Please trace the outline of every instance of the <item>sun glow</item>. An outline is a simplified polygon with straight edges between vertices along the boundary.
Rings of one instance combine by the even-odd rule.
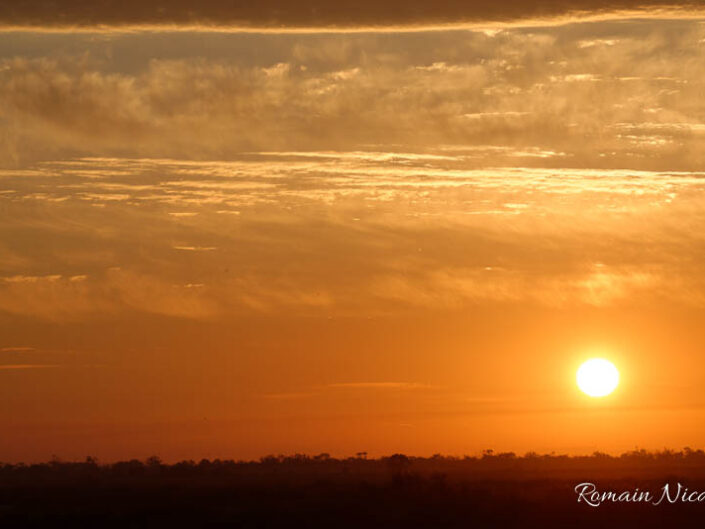
[[[600,358],[593,358],[584,362],[578,369],[576,376],[577,386],[587,395],[593,397],[603,397],[608,395],[614,391],[619,382],[619,372],[613,363],[607,360]]]

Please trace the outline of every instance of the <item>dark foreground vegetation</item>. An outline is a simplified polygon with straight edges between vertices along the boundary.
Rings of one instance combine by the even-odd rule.
[[[597,453],[590,457],[545,456],[487,452],[479,458],[430,457],[421,459],[398,454],[380,459],[367,459],[364,453],[348,459],[334,459],[325,454],[266,457],[257,462],[213,461],[187,461],[169,465],[155,458],[102,465],[90,458],[80,463],[54,461],[36,465],[0,464],[0,528],[30,527],[73,528],[212,527],[235,528],[439,528],[570,527],[705,527],[705,501],[652,504],[645,502],[606,502],[596,508],[577,501],[575,486],[582,482],[593,482],[599,491],[650,490],[657,498],[666,482],[675,488],[679,482],[690,491],[705,491],[705,452],[687,449],[680,452],[631,452],[615,458]]]

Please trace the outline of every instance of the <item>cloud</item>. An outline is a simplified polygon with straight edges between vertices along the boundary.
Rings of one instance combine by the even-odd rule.
[[[210,247],[190,246],[174,246],[173,248],[177,250],[186,251],[201,252],[208,251],[212,251],[218,249],[215,247]]]
[[[302,399],[319,398],[324,397],[332,391],[347,390],[417,390],[438,389],[434,386],[420,383],[410,382],[349,382],[345,383],[335,383],[318,386],[305,391],[277,392],[264,394],[260,396],[265,399],[279,401],[294,401]]]
[[[625,11],[643,16],[655,11],[673,16],[697,12],[700,3],[693,0],[668,1],[654,0],[565,0],[545,2],[537,0],[514,0],[498,2],[443,0],[431,3],[418,0],[386,2],[381,3],[368,0],[342,0],[335,2],[316,0],[297,2],[290,0],[263,0],[255,4],[226,2],[222,0],[172,0],[168,2],[127,0],[103,0],[92,2],[77,0],[63,0],[50,10],[42,0],[26,0],[22,2],[5,3],[0,11],[0,21],[7,26],[69,27],[178,25],[276,29],[305,28],[343,28],[405,26],[429,26],[466,23],[505,23],[527,20],[613,15]]]
[[[269,35],[208,35],[204,45],[188,48],[186,36],[126,34],[103,41],[74,35],[54,37],[27,35],[19,49],[0,50],[0,115],[5,133],[0,139],[0,166],[24,171],[31,162],[71,157],[230,160],[244,153],[277,152],[283,157],[303,159],[297,152],[308,151],[311,157],[372,156],[372,151],[401,163],[404,156],[444,156],[446,146],[462,146],[479,164],[508,165],[507,158],[534,158],[537,164],[563,158],[572,167],[629,167],[643,169],[695,169],[705,161],[698,142],[705,122],[700,106],[698,68],[703,59],[703,27],[694,21],[643,21],[607,22],[543,28],[506,30],[491,37],[479,31],[391,34],[384,38],[374,34],[273,36]],[[176,196],[179,187],[195,186],[205,167],[182,167],[184,182],[169,182]],[[114,187],[111,194],[103,194],[102,205],[130,199],[123,189]],[[231,182],[252,189],[271,182]],[[144,49],[175,49],[170,55],[146,53]],[[124,50],[119,59],[111,58],[111,45]],[[612,45],[583,45],[587,41],[610,41]],[[74,46],[86,50],[79,55],[68,53]],[[84,199],[96,201],[91,190],[85,190]],[[198,214],[189,207],[173,214]]]
[[[40,364],[15,364],[13,365],[0,365],[0,371],[5,370],[20,370],[35,369],[39,369],[56,368],[61,366],[56,365]]]
[[[327,385],[324,387],[331,389],[401,389],[405,390],[426,389],[434,388],[432,386],[425,384],[409,382],[351,382],[347,383],[336,383]]]
[[[0,120],[8,133],[0,157],[0,311],[47,320],[80,320],[133,313],[202,320],[226,319],[241,314],[291,314],[327,317],[381,315],[410,310],[463,310],[485,304],[600,307],[656,302],[704,306],[698,254],[703,244],[703,173],[701,79],[703,25],[690,21],[629,21],[486,31],[326,35],[233,35],[193,34],[121,34],[102,39],[78,35],[18,35],[14,47],[0,44]]]
[[[319,394],[315,392],[282,392],[278,393],[273,393],[263,394],[262,398],[276,401],[285,400],[285,401],[294,400],[304,399],[317,396]]]
[[[158,314],[179,318],[200,319],[211,317],[216,313],[216,305],[213,300],[201,294],[199,288],[182,288],[160,278],[157,269],[150,273],[116,269],[110,269],[94,276],[91,281],[56,275],[39,277],[13,276],[5,279],[5,286],[0,285],[0,311],[51,321],[78,321],[133,311]]]
[[[34,276],[16,275],[2,278],[4,282],[11,283],[26,283],[49,282],[55,282],[61,279],[63,276],[56,274],[41,276]]]
[[[200,320],[217,320],[243,314],[374,315],[423,310],[461,310],[490,303],[566,308],[579,306],[602,307],[660,302],[704,306],[702,275],[697,256],[703,244],[703,172],[523,167],[474,167],[474,151],[445,148],[439,157],[375,151],[245,154],[238,160],[201,162],[166,159],[88,159],[41,164],[32,178],[6,171],[2,184],[15,192],[0,199],[6,213],[2,224],[3,244],[16,258],[2,264],[6,274],[0,277],[0,311],[49,320],[82,320],[128,313],[143,313]],[[97,210],[82,198],[90,188],[96,203],[117,187],[130,198]],[[167,213],[197,203],[198,215],[184,219]],[[222,215],[223,210],[236,204],[238,215]],[[509,157],[514,162],[534,159]]]
[[[482,270],[474,269],[439,269],[431,271],[426,277],[410,279],[402,275],[391,275],[379,278],[375,290],[380,297],[428,308],[446,309],[451,308],[461,309],[469,304],[492,303],[520,303],[528,301],[542,306],[557,307],[579,304],[600,307],[605,307],[646,296],[668,283],[668,279],[649,271],[643,267],[638,266],[628,270],[612,270],[600,267],[593,271],[575,272],[564,275],[543,275],[536,277],[521,271],[497,270],[490,267]],[[679,289],[682,300],[702,305],[701,297],[691,297]]]

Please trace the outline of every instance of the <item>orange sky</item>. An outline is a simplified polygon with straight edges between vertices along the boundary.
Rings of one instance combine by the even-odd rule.
[[[107,460],[158,455],[164,458],[254,458],[270,453],[475,454],[484,449],[575,453],[703,446],[705,312],[704,95],[705,27],[699,19],[621,18],[615,15],[601,20],[433,31],[393,31],[276,33],[174,28],[123,31],[113,26],[55,33],[33,18],[34,29],[0,31],[0,401],[0,461],[96,457]],[[578,393],[574,370],[589,356],[605,356],[616,363],[623,379],[615,394],[598,401]],[[0,13],[5,27],[25,19]]]

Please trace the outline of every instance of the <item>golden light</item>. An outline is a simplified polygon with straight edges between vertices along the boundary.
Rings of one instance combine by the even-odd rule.
[[[587,395],[593,397],[603,397],[612,393],[619,383],[619,372],[613,363],[605,359],[599,358],[593,358],[586,361],[578,367],[576,378],[578,387]]]

